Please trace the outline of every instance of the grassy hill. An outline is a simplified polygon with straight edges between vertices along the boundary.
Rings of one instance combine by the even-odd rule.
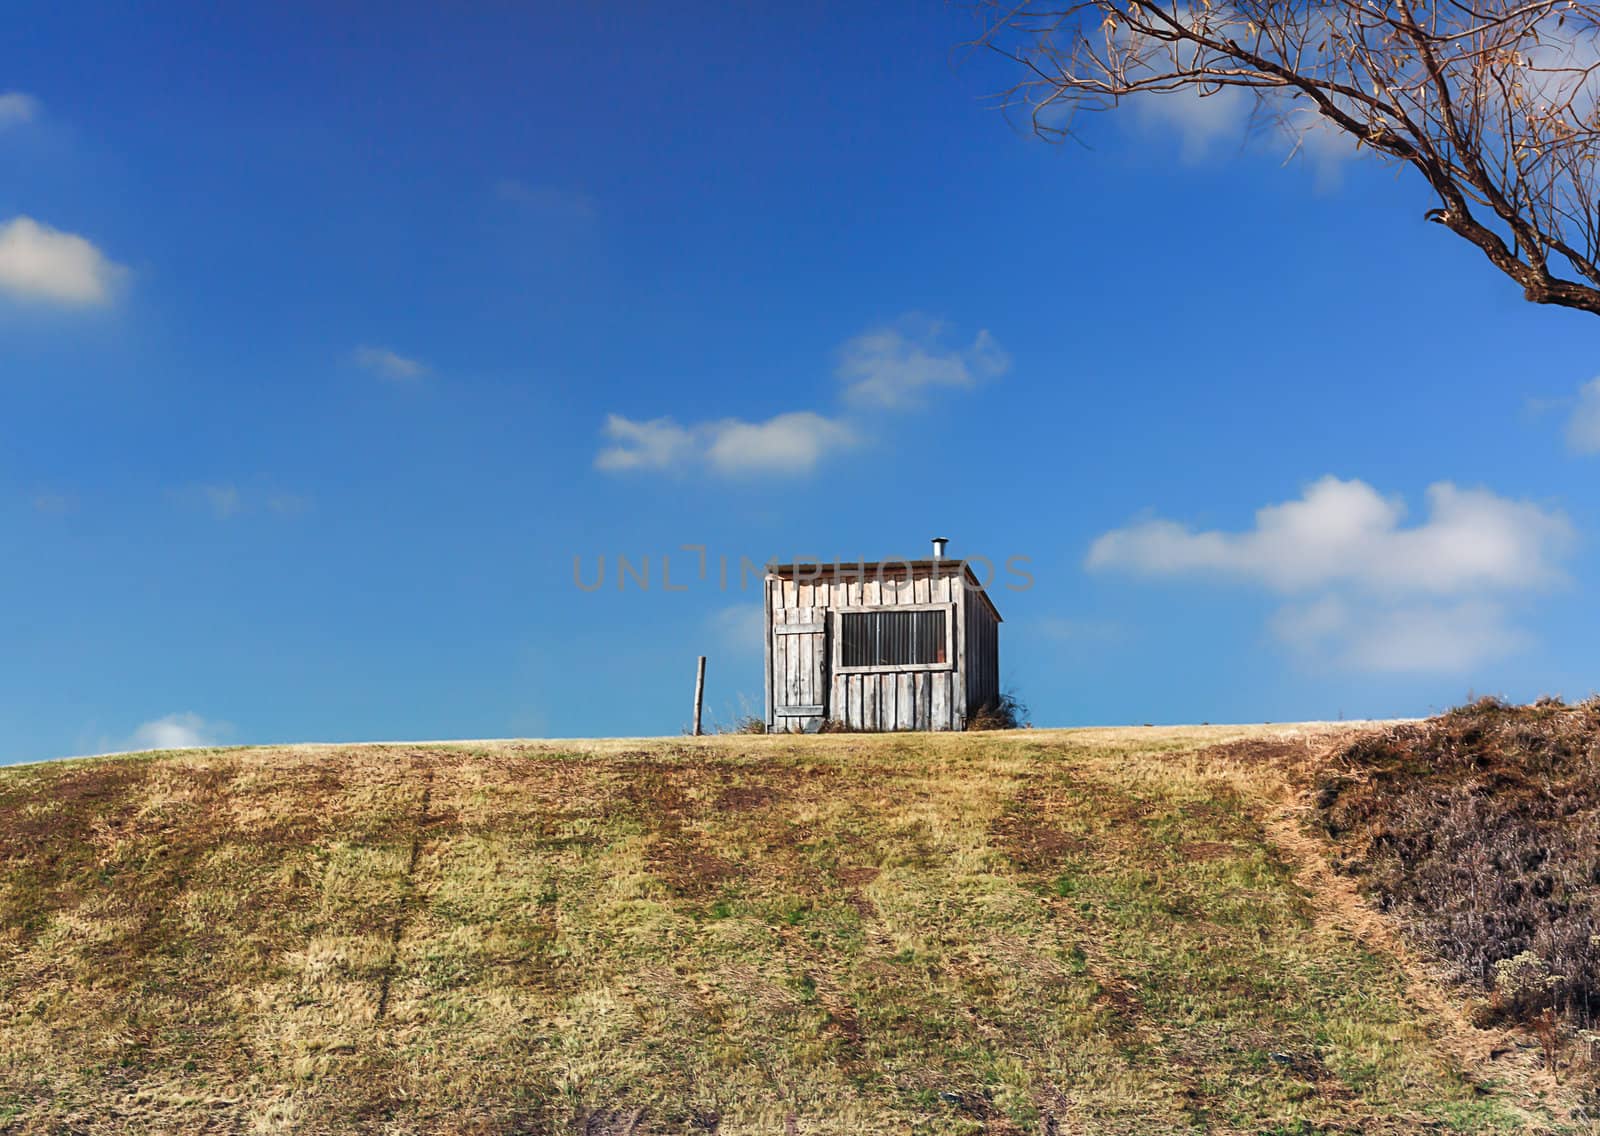
[[[1473,1029],[1345,880],[1326,870],[1325,848],[1302,821],[1312,769],[1337,740],[1335,727],[1209,728],[915,736],[727,737],[689,740],[280,748],[158,754],[0,769],[0,1132],[859,1133],[1223,1133],[1583,1131],[1530,1049]]]

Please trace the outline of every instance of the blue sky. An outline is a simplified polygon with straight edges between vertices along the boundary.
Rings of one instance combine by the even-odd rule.
[[[220,13],[209,7],[38,6],[17,22],[0,88],[0,563],[0,762],[162,743],[676,733],[687,720],[696,654],[709,654],[708,705],[719,719],[760,703],[759,595],[717,585],[716,560],[905,556],[948,534],[952,553],[1029,557],[1031,589],[997,588],[1004,674],[1043,725],[1421,714],[1478,692],[1579,697],[1593,690],[1600,394],[1594,318],[1535,307],[1422,213],[1432,205],[1418,180],[1323,147],[1285,165],[1282,139],[1243,141],[1228,107],[1174,102],[1091,122],[1083,146],[1049,147],[1011,126],[987,98],[1011,79],[995,59],[961,55],[967,17],[941,5],[837,5],[787,11],[608,6],[437,8],[283,5]],[[617,556],[651,557],[651,589],[616,588]],[[685,590],[662,590],[662,557]]]

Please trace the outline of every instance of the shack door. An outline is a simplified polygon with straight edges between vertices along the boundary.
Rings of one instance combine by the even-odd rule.
[[[827,716],[828,664],[826,608],[799,607],[775,610],[772,677],[775,729],[780,732],[816,732]]]

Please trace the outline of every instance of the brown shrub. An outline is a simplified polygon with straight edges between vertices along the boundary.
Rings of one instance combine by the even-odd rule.
[[[980,708],[968,718],[966,730],[1002,730],[1023,728],[1028,711],[1027,706],[1014,691],[1007,690]]]
[[[714,725],[714,732],[718,734],[757,735],[766,734],[766,724],[762,717],[753,713],[746,712],[741,714],[730,723]]]
[[[1341,754],[1319,784],[1316,803],[1320,820],[1342,849],[1341,869],[1362,876],[1371,894],[1434,953],[1458,968],[1460,975],[1494,993],[1490,1003],[1495,1015],[1533,1025],[1548,1009],[1587,1029],[1600,1013],[1600,700],[1570,706],[1550,697],[1523,708],[1485,697],[1422,723],[1406,725],[1358,740]]]

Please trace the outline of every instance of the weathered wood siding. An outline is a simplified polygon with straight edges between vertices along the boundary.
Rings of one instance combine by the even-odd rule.
[[[776,732],[817,732],[827,711],[828,621],[826,605],[818,606],[812,585],[769,579],[768,674],[767,691],[768,727]]]
[[[830,717],[852,729],[879,731],[946,729],[959,728],[952,719],[952,709],[957,703],[959,656],[958,646],[952,664],[943,670],[887,670],[872,672],[832,673],[830,685]],[[830,590],[835,607],[892,607],[916,603],[956,603],[960,584],[950,573],[925,571],[909,576],[870,577],[861,582],[841,581]]]
[[[818,729],[825,717],[854,729],[875,731],[963,729],[975,688],[965,667],[974,604],[957,561],[946,567],[868,573],[865,577],[830,573],[814,581],[768,576],[764,601],[767,612],[767,726],[775,732]],[[950,603],[953,652],[949,666],[932,670],[892,670],[839,673],[835,666],[836,610],[841,608],[892,607],[911,604]],[[992,626],[992,617],[980,599],[977,605]],[[816,706],[822,707],[819,713],[796,713]]]
[[[999,696],[998,639],[998,624],[989,606],[975,590],[968,588],[965,599],[965,621],[968,637],[968,644],[965,657],[965,672],[968,713],[975,714]]]

